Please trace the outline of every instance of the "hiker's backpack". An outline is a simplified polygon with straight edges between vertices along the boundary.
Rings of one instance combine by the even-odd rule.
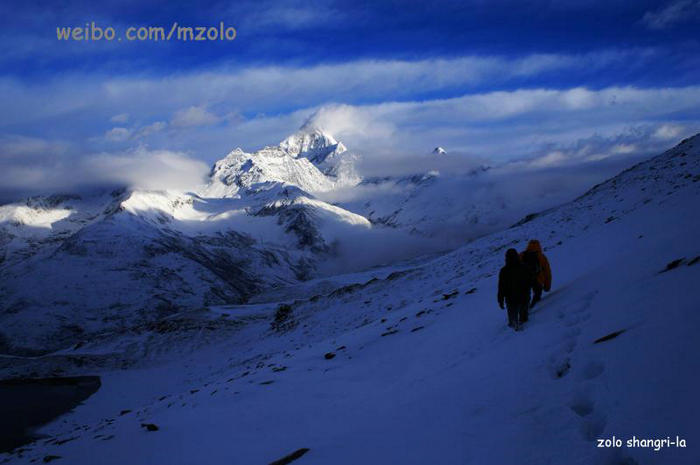
[[[542,270],[538,255],[536,251],[529,250],[524,252],[523,257],[523,262],[525,266],[532,275],[535,276],[539,275]]]

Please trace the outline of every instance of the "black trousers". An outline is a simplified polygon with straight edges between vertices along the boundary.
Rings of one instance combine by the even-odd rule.
[[[535,282],[532,286],[533,295],[532,300],[530,304],[530,307],[532,307],[540,300],[542,295],[543,289],[542,285],[537,281],[535,281]]]
[[[508,302],[506,304],[508,316],[508,325],[518,329],[521,323],[525,323],[528,319],[528,308],[529,306],[527,300],[522,302],[514,302],[516,303]]]

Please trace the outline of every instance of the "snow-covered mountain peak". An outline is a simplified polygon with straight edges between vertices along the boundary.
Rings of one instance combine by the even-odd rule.
[[[291,155],[297,158],[306,158],[316,165],[320,165],[341,154],[347,151],[346,147],[329,133],[320,128],[305,124],[300,130],[286,138],[279,144],[279,148]]]
[[[215,163],[210,174],[210,182],[198,193],[205,197],[234,197],[240,195],[240,191],[247,192],[256,191],[271,183],[281,183],[287,185],[294,185],[309,193],[332,190],[337,185],[353,185],[361,181],[354,168],[355,156],[348,153],[346,147],[326,131],[306,123],[301,129],[285,139],[277,146],[267,146],[253,153],[248,153],[238,147],[225,157]]]
[[[438,146],[434,148],[432,152],[433,155],[444,155],[447,153],[445,149],[443,147],[439,146]]]
[[[296,158],[278,147],[266,147],[253,153],[247,153],[240,149],[233,150],[224,158],[216,162],[210,174],[210,181],[200,193],[204,197],[234,197],[240,194],[240,191],[247,192],[255,191],[266,184],[273,183],[278,183],[297,186],[307,192],[327,191],[332,188],[333,182],[306,158]]]

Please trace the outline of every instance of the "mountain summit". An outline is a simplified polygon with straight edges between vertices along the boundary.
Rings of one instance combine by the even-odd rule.
[[[210,175],[210,181],[199,194],[208,197],[229,197],[236,196],[243,192],[255,192],[266,188],[275,183],[296,186],[309,193],[329,191],[339,182],[346,185],[359,183],[359,178],[354,171],[353,158],[342,143],[337,141],[332,135],[320,129],[305,125],[300,130],[286,138],[277,146],[267,146],[253,153],[248,153],[239,148],[232,151],[224,158],[216,162]]]
[[[332,135],[319,128],[312,126],[304,125],[300,130],[286,138],[279,144],[279,148],[296,158],[306,158],[317,166],[324,165],[348,150],[342,143],[337,141]]]

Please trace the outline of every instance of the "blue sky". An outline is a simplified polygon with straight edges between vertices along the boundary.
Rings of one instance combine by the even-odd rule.
[[[0,57],[0,93],[5,111],[0,116],[0,159],[3,184],[17,190],[40,184],[62,187],[72,166],[104,158],[134,164],[166,153],[188,166],[205,166],[239,145],[250,150],[279,141],[311,117],[358,152],[384,158],[400,153],[423,153],[440,144],[452,152],[497,160],[529,159],[548,165],[657,151],[700,129],[700,0],[630,1],[536,1],[476,0],[472,1],[323,1],[238,1],[207,4],[134,2],[3,2],[0,25],[3,53]],[[238,29],[233,42],[69,42],[56,40],[56,27],[79,26],[92,21],[102,27],[113,26],[119,37],[128,26],[217,25],[221,21]]]

